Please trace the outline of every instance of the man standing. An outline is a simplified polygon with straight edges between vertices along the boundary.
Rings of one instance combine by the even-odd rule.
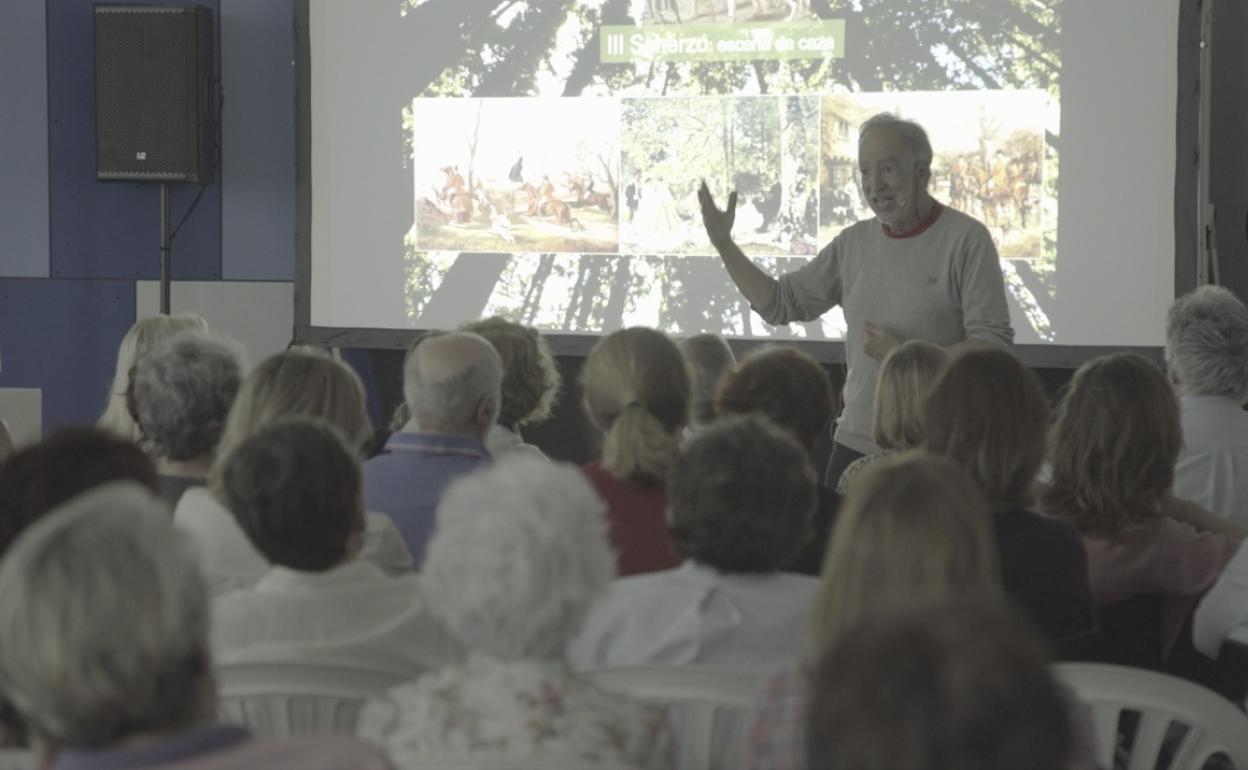
[[[841,305],[847,323],[845,405],[836,423],[833,448],[824,483],[834,487],[844,467],[857,458],[874,451],[872,418],[874,393],[879,362],[892,347],[907,339],[922,339],[958,352],[968,348],[1012,344],[1013,336],[998,255],[990,235],[982,223],[933,199],[928,191],[933,153],[925,131],[917,124],[883,112],[867,120],[860,128],[859,168],[864,196],[875,216],[846,228],[807,265],[776,280],[752,262],[731,238],[736,205],[736,192],[730,194],[726,211],[718,208],[704,182],[699,194],[705,228],[736,286],[764,320],[775,325],[815,319],[834,306]]]
[[[498,416],[503,369],[500,356],[489,342],[475,334],[457,332],[426,337],[410,352],[404,365],[404,396],[412,418],[404,428],[390,437],[383,453],[364,464],[366,509],[388,514],[402,534],[418,571],[434,525],[435,511],[443,492],[452,480],[490,461],[483,439]]]

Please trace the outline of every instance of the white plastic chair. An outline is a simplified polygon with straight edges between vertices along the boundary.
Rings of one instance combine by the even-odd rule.
[[[1186,680],[1146,670],[1114,665],[1079,663],[1062,663],[1053,665],[1053,671],[1091,711],[1098,760],[1102,767],[1113,768],[1120,730],[1120,718],[1127,712],[1138,712],[1138,721],[1131,744],[1127,770],[1152,770],[1156,767],[1166,767],[1172,770],[1199,770],[1213,754],[1223,753],[1241,770],[1248,768],[1248,717],[1233,704],[1215,693]],[[1169,764],[1158,765],[1158,758],[1164,749],[1174,751]],[[1171,728],[1174,724],[1187,728],[1180,738]]]
[[[736,761],[744,748],[746,718],[753,707],[761,683],[757,676],[693,667],[639,666],[597,669],[581,672],[603,689],[623,693],[639,699],[678,707],[673,723],[677,730],[681,770],[712,770],[717,745],[728,757],[719,757],[719,763]]]
[[[36,765],[34,753],[28,750],[10,749],[0,749],[0,770],[35,770]]]
[[[218,688],[218,716],[224,721],[243,725],[260,737],[271,738],[319,732],[354,733],[360,712],[366,701],[383,696],[390,688],[410,679],[409,675],[312,663],[248,663],[219,664],[216,669]]]

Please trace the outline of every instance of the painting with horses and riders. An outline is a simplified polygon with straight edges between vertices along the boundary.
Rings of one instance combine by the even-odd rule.
[[[1040,90],[1010,91],[983,91],[837,94],[822,97],[820,193],[820,240],[826,242],[852,223],[872,215],[862,196],[856,165],[857,127],[868,117],[884,110],[908,116],[925,126],[933,149],[929,189],[935,198],[982,221],[988,228],[1003,259],[1038,260],[1044,257],[1044,238],[1056,238],[1056,172],[1045,156],[1045,131],[1056,131],[1058,115],[1047,92]]]
[[[415,244],[418,249],[432,251],[617,253],[619,249],[618,189],[619,141],[619,108],[617,99],[550,99],[487,99],[415,100],[412,105],[410,132],[415,206]]]

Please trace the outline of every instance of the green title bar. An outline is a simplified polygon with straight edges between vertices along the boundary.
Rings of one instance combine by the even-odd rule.
[[[723,24],[660,25],[643,27],[627,25],[606,25],[601,28],[601,60],[605,63],[619,63],[661,61],[678,62],[841,58],[844,54],[844,19],[826,21]]]

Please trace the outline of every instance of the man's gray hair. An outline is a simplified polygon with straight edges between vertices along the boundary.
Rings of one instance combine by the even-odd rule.
[[[1166,327],[1166,360],[1172,376],[1185,394],[1225,396],[1242,403],[1248,398],[1248,308],[1228,289],[1218,286],[1203,286],[1178,298],[1169,309]]]
[[[606,507],[577,467],[514,454],[493,465],[453,481],[443,496],[437,510],[437,524],[421,571],[430,608],[468,649],[506,660],[562,660],[566,645],[579,630],[590,608],[616,575],[615,556],[607,541]]]
[[[474,433],[477,429],[477,407],[483,399],[488,399],[492,406],[493,414],[489,424],[497,417],[503,373],[501,357],[493,346],[479,335],[465,332],[451,332],[425,337],[408,355],[404,365],[404,396],[412,417],[421,430],[455,433]]]
[[[883,112],[872,116],[861,124],[859,132],[859,143],[871,130],[886,127],[897,131],[902,139],[907,154],[910,160],[921,165],[923,169],[930,172],[933,159],[933,150],[925,129],[917,122],[901,118],[888,112]]]
[[[166,506],[132,482],[115,482],[76,497],[25,531],[0,563],[0,688],[40,739],[61,747],[95,749],[141,734],[179,731],[210,715],[214,695],[207,643],[209,608],[206,588],[190,544],[173,527]]]
[[[190,460],[212,452],[217,446],[229,412],[242,380],[243,355],[241,345],[224,337],[204,332],[189,332],[173,336],[139,359],[136,365],[132,387],[133,405],[144,436],[161,456],[174,461]]]

